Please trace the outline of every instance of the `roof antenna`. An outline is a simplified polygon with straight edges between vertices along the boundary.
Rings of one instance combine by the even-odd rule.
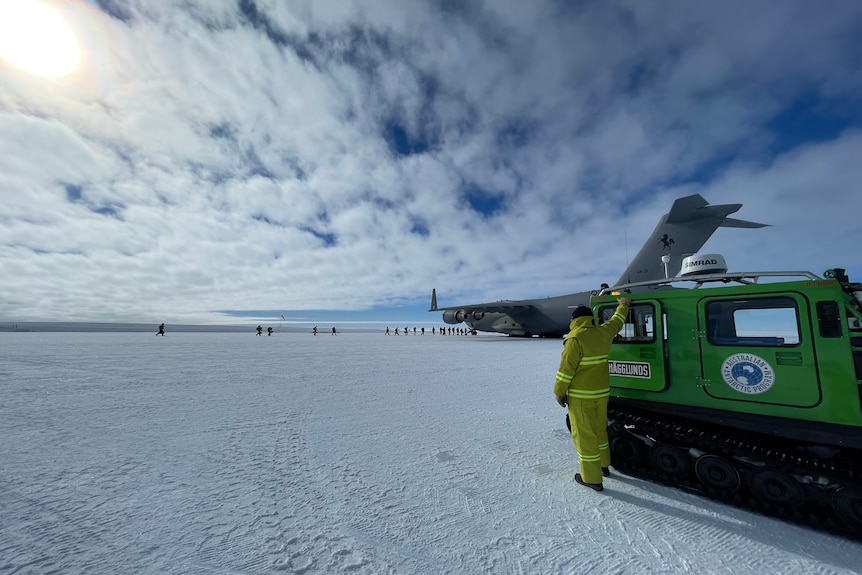
[[[625,245],[626,263],[626,268],[628,271],[629,267],[629,258],[628,254],[627,235],[627,228],[624,228],[624,241]],[[630,275],[627,278],[627,283],[632,283]]]

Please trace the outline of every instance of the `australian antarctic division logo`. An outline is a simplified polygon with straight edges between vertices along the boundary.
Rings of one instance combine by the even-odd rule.
[[[758,394],[766,392],[773,386],[775,379],[775,374],[773,369],[767,361],[757,355],[746,353],[739,353],[729,357],[723,362],[721,371],[724,381],[732,388],[742,393],[749,394]]]

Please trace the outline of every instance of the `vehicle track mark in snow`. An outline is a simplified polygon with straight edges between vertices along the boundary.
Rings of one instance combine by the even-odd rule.
[[[545,476],[550,475],[556,473],[557,469],[551,465],[542,463],[543,464],[535,464],[532,468],[537,475],[541,476]]]

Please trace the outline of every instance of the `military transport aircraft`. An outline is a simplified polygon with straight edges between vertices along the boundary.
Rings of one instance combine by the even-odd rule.
[[[718,227],[760,228],[768,225],[726,217],[740,209],[743,204],[710,205],[699,193],[676,200],[668,213],[661,218],[655,229],[615,285],[645,281],[678,275],[683,258],[697,253]],[[489,303],[438,308],[435,289],[433,289],[430,311],[443,311],[443,322],[450,324],[464,323],[475,331],[504,333],[513,336],[530,337],[534,335],[545,337],[561,337],[568,333],[572,308],[580,304],[588,305],[591,291],[540,299],[522,300],[505,300]]]

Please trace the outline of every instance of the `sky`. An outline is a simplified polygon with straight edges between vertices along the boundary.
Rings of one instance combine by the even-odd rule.
[[[853,280],[862,278],[858,187],[862,177],[862,4],[853,0],[768,2],[513,1],[280,0],[43,0],[48,9],[66,26],[72,39],[53,60],[75,53],[77,66],[65,75],[35,73],[0,51],[0,320],[214,323],[269,320],[440,323],[439,313],[427,314],[433,287],[440,306],[553,296],[588,290],[620,275],[674,199],[698,192],[712,204],[743,203],[736,217],[771,224],[757,230],[719,229],[703,250],[725,254],[730,270],[823,270],[843,266]],[[7,30],[27,30],[5,11]],[[34,0],[0,0],[3,11]]]
[[[599,494],[574,482],[578,456],[551,391],[561,348],[559,340],[474,336],[392,336],[346,333],[339,336],[279,333],[272,337],[225,333],[169,333],[163,338],[144,333],[0,333],[0,482],[0,572],[40,575],[54,573],[216,574],[489,575],[554,574],[849,575],[862,573],[862,542],[773,518],[612,470]]]

